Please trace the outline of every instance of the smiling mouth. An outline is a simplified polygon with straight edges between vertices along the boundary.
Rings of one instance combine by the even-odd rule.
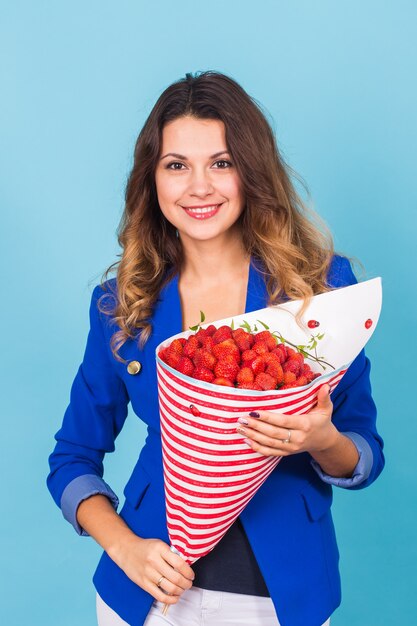
[[[219,204],[199,207],[182,207],[188,215],[196,219],[207,219],[214,216],[218,211],[220,207],[223,203]]]

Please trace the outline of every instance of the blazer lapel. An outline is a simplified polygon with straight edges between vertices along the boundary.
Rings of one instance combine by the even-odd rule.
[[[252,256],[249,268],[249,273],[247,295],[245,310],[246,313],[252,312],[256,310],[264,308],[267,306],[268,296],[266,285],[262,271],[262,267],[259,261],[256,261]]]
[[[170,337],[182,331],[182,315],[178,284],[179,277],[176,273],[171,280],[165,286],[161,291],[156,305],[154,311],[152,321],[153,329],[152,336],[155,340],[155,347],[161,342]]]

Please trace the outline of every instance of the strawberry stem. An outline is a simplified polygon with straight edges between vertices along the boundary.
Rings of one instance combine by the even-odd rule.
[[[324,334],[323,332],[320,337],[312,335],[310,342],[311,345],[305,346],[297,345],[290,341],[284,338],[279,331],[275,331],[271,333],[271,334],[277,337],[281,342],[289,345],[297,350],[297,351],[302,353],[305,358],[318,363],[325,371],[327,365],[328,366],[335,370],[334,366],[326,361],[322,357],[318,357],[317,352],[317,339],[319,340],[323,338]],[[306,347],[311,350],[314,350],[314,356],[306,350]]]

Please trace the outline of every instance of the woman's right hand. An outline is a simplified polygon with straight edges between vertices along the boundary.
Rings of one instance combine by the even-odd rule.
[[[78,507],[76,514],[78,522],[85,531],[96,540],[109,556],[126,574],[130,579],[150,594],[157,600],[167,604],[175,604],[183,592],[191,587],[194,576],[194,572],[186,561],[170,550],[169,546],[160,539],[145,539],[138,537],[115,511],[108,498],[100,493],[83,500]],[[158,587],[158,583],[163,575],[164,579],[160,583],[162,589]]]
[[[185,590],[191,588],[194,577],[194,572],[184,559],[172,552],[166,543],[158,539],[144,539],[132,534],[124,538],[122,544],[107,551],[109,555],[131,580],[153,596],[157,600],[165,604],[175,604]],[[157,586],[160,580],[160,587]]]

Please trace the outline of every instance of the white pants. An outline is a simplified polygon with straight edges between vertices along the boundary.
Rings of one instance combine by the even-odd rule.
[[[143,626],[229,626],[233,625],[246,626],[280,626],[272,601],[269,597],[263,597],[232,593],[206,590],[194,586],[182,594],[179,601],[175,604],[170,606],[166,616],[162,616],[163,603],[155,600]],[[96,598],[98,626],[128,626],[126,622],[119,617],[97,594]],[[322,625],[329,626],[330,618]]]

